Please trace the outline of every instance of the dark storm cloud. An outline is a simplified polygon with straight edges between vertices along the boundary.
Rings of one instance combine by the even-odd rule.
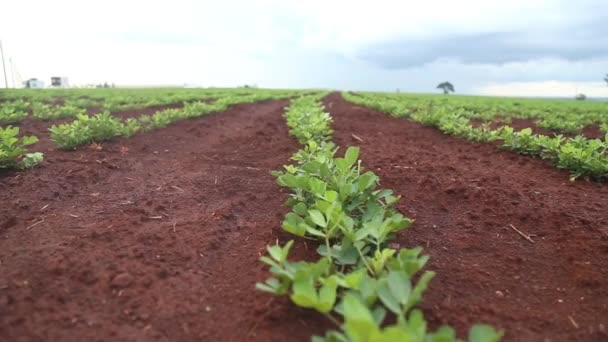
[[[415,67],[430,63],[438,60],[447,59],[457,60],[467,64],[502,64],[512,62],[522,62],[544,58],[557,58],[575,61],[608,57],[608,20],[599,20],[576,28],[547,31],[478,33],[473,34],[436,37],[425,40],[400,39],[373,44],[359,51],[356,57],[388,69],[398,69]]]

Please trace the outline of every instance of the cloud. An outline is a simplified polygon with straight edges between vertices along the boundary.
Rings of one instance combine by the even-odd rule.
[[[23,79],[34,76],[43,79],[56,75],[68,76],[72,84],[95,83],[106,81],[118,84],[197,84],[203,86],[232,86],[253,82],[265,87],[315,87],[366,90],[436,91],[435,86],[443,80],[450,80],[460,93],[482,91],[486,85],[555,80],[561,82],[596,82],[607,72],[608,58],[608,27],[605,22],[608,12],[605,0],[514,0],[501,2],[482,0],[445,1],[441,0],[411,1],[387,0],[365,1],[227,0],[219,2],[188,0],[107,0],[103,2],[20,0],[7,3],[0,14],[0,31],[7,57],[12,59]]]
[[[371,44],[363,48],[357,53],[357,57],[361,59],[388,69],[409,68],[447,59],[469,64],[500,64],[529,61],[543,59],[562,59],[572,61],[579,61],[604,57],[608,57],[608,37],[603,33],[608,32],[608,21],[594,21],[575,28],[546,31],[524,32],[495,32],[440,36],[427,39],[399,39],[391,41]]]

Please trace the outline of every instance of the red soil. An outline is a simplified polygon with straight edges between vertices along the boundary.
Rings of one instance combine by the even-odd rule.
[[[347,103],[336,93],[326,100],[326,107],[334,117],[334,140],[339,146],[360,145],[363,164],[378,173],[384,187],[393,189],[403,196],[399,209],[416,220],[412,229],[399,235],[398,242],[404,247],[423,246],[431,259],[427,268],[438,272],[425,296],[422,307],[433,326],[453,324],[463,338],[467,328],[475,322],[487,322],[506,330],[505,341],[608,341],[608,252],[608,186],[600,183],[568,180],[568,173],[557,169],[546,162],[499,149],[491,145],[473,143],[445,135],[435,129]],[[511,228],[511,224],[521,231],[531,235],[534,243],[529,242]],[[363,139],[363,143],[354,139],[351,133]]]
[[[64,123],[68,123],[74,120],[74,118],[63,118],[49,121],[34,119],[28,116],[25,120],[13,125],[20,127],[20,135],[34,135],[39,138],[39,142],[31,146],[29,150],[42,152],[46,155],[49,153],[54,153],[54,151],[58,146],[50,140],[50,133],[48,129],[54,125],[58,125]],[[175,104],[154,106],[131,110],[114,112],[112,115],[122,119],[134,118],[143,115],[151,115],[158,111],[173,108],[182,108],[183,104]],[[89,116],[99,112],[100,111],[96,109],[89,110]]]
[[[531,119],[511,118],[511,123],[506,123],[500,117],[490,121],[490,127],[494,129],[498,128],[502,126],[509,126],[513,127],[515,131],[519,131],[526,128],[531,128],[534,134],[539,134],[550,136],[554,136],[560,133],[555,132],[536,126],[536,119]],[[478,127],[485,122],[479,119],[472,119],[471,123],[474,127]]]
[[[157,112],[168,109],[172,109],[183,108],[183,103],[175,103],[177,104],[158,105],[137,109],[133,109],[121,111],[112,112],[112,116],[118,117],[122,119],[136,118],[142,115],[152,115]],[[98,114],[101,111],[97,111]]]
[[[584,128],[579,133],[571,134],[573,133],[557,132],[536,126],[536,119],[530,119],[512,118],[510,123],[506,123],[500,118],[490,121],[490,127],[494,129],[505,125],[513,127],[516,132],[526,128],[531,128],[534,134],[540,134],[552,137],[558,134],[561,134],[566,137],[573,137],[579,134],[592,139],[599,139],[604,140],[605,136],[605,133],[601,131],[598,125],[588,126]],[[473,119],[470,121],[472,126],[477,127],[481,126],[485,121],[478,119]]]
[[[582,129],[581,135],[582,134],[587,137],[592,138],[604,140],[606,135],[606,133],[600,130],[600,129],[598,125],[594,125],[592,126],[588,126]]]
[[[291,239],[279,229],[286,210],[282,205],[285,198],[268,172],[285,164],[299,145],[289,136],[282,115],[286,101],[236,106],[224,113],[176,123],[167,128],[103,144],[103,150],[49,151],[43,166],[27,172],[0,174],[0,315],[0,341],[32,340],[65,341],[308,341],[311,334],[322,334],[330,325],[321,315],[295,307],[286,300],[255,291],[253,285],[269,276],[257,259],[267,244]],[[328,109],[335,118],[335,140],[340,146],[361,145],[363,164],[381,175],[382,185],[404,195],[399,209],[416,219],[414,226],[396,241],[403,246],[423,245],[431,258],[428,268],[439,272],[426,294],[423,308],[432,325],[453,324],[461,335],[475,321],[489,322],[507,330],[507,341],[533,341],[606,340],[608,280],[604,270],[608,265],[608,216],[604,213],[608,200],[608,187],[600,183],[568,182],[568,174],[540,161],[485,145],[466,142],[420,125],[348,104],[335,94],[327,98]],[[294,260],[314,256],[314,247],[297,238]],[[509,224],[534,237],[531,244],[509,228]],[[363,144],[353,139],[352,132],[364,140]]]
[[[28,172],[5,174],[0,178],[0,280],[0,340],[97,341],[155,340],[160,341],[267,341],[308,340],[313,326],[323,332],[325,322],[314,313],[298,309],[283,299],[276,299],[253,290],[255,282],[264,280],[267,275],[258,258],[268,244],[275,243],[285,209],[281,206],[284,198],[269,171],[281,167],[299,146],[289,135],[281,114],[288,101],[236,106],[224,113],[178,123],[164,129],[105,144],[103,150],[98,152],[85,148],[73,152],[51,151],[42,166]],[[302,255],[302,243],[295,252]]]

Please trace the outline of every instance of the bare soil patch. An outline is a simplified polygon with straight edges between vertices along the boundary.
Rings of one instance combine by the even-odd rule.
[[[393,189],[403,196],[399,209],[416,220],[413,228],[399,235],[398,242],[405,247],[423,246],[431,259],[427,268],[438,272],[425,296],[423,307],[434,327],[447,323],[455,326],[463,338],[467,327],[476,322],[485,322],[506,329],[505,341],[608,341],[608,241],[608,185],[586,181],[569,182],[567,172],[556,169],[547,162],[500,149],[490,144],[473,143],[443,134],[437,130],[345,102],[339,94],[333,94],[324,102],[334,118],[335,140],[339,146],[360,145],[363,164],[378,173],[384,187]],[[517,233],[511,225],[532,238],[533,244]],[[357,141],[352,133],[364,141]]]

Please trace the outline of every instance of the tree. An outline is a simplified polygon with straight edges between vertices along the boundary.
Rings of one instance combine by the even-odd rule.
[[[581,94],[576,95],[575,99],[581,101],[587,100],[585,99],[587,98],[585,94],[579,93]]]
[[[451,83],[446,81],[439,84],[436,88],[438,89],[442,89],[444,93],[444,94],[448,94],[449,92],[453,92],[455,91],[454,87]]]
[[[604,80],[607,84],[608,86],[608,74],[606,74],[606,77],[605,75]]]

